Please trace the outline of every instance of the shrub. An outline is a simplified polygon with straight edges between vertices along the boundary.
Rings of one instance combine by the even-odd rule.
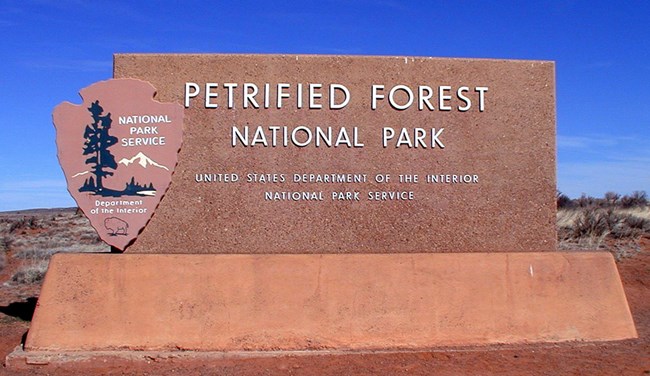
[[[16,252],[15,257],[19,259],[37,261],[48,260],[55,251],[48,249],[27,248]]]
[[[637,230],[638,235],[646,233],[650,233],[650,219],[632,215],[628,215],[624,221],[626,226],[632,229]]]
[[[558,209],[565,209],[574,207],[574,205],[573,200],[572,200],[566,195],[558,191],[556,195],[556,205]]]
[[[10,237],[1,237],[0,240],[0,271],[1,271],[5,268],[7,260],[7,252],[9,251],[9,247],[11,242],[9,238]]]
[[[639,236],[643,233],[639,229],[629,226],[625,217],[623,219],[616,223],[611,227],[610,233],[612,237],[617,239],[634,238]]]
[[[639,207],[643,207],[648,205],[647,195],[645,191],[635,191],[630,195],[626,195],[621,198],[620,201],[621,206],[625,208]]]
[[[5,253],[3,252],[8,252],[12,242],[12,240],[10,237],[6,236],[2,237],[0,237],[0,252]]]
[[[6,253],[4,252],[0,252],[0,273],[3,270],[6,265]]]
[[[572,227],[571,237],[577,239],[585,237],[603,237],[609,235],[614,238],[618,239],[639,237],[646,232],[650,232],[650,219],[623,212],[613,209],[591,208],[583,210],[575,220]]]
[[[84,233],[79,236],[79,239],[81,243],[87,243],[94,244],[101,243],[102,241],[100,237],[98,236],[96,232],[91,232],[93,233]]]
[[[615,206],[618,202],[621,196],[617,193],[613,192],[610,191],[605,193],[604,197],[605,203],[606,201],[607,206]]]
[[[28,284],[37,283],[42,281],[44,277],[48,267],[48,261],[42,261],[27,266],[22,268],[18,271],[12,276],[12,281],[22,284]]]
[[[556,191],[557,208],[562,209],[579,207],[580,208],[594,208],[598,207],[603,208],[647,208],[650,202],[645,191],[636,191],[629,195],[622,196],[615,192],[610,191],[605,193],[603,198],[596,198],[583,193],[578,199],[572,199],[559,191]]]
[[[577,207],[578,206],[582,208],[587,208],[595,206],[597,201],[594,197],[588,196],[582,193],[581,197],[576,200]]]
[[[37,229],[43,227],[39,223],[37,218],[34,216],[29,217],[23,217],[22,219],[14,221],[9,228],[9,232],[12,233],[18,230],[23,229]]]
[[[602,213],[602,210],[596,209],[585,209],[576,220],[573,227],[573,238],[590,237],[599,237],[605,235],[609,230],[609,224],[610,220]]]

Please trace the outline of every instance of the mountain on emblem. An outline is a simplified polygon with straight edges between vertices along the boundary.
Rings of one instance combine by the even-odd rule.
[[[157,167],[170,171],[167,167],[157,163],[140,151],[138,154],[133,157],[129,159],[125,158],[121,159],[118,163],[127,166],[136,162],[144,168],[151,165]]]
[[[57,146],[59,159],[68,183],[68,189],[102,239],[113,247],[123,250],[136,238],[150,219],[170,184],[173,171],[177,163],[182,136],[183,107],[176,103],[160,103],[153,99],[155,88],[148,82],[132,79],[114,79],[94,84],[80,91],[83,101],[79,106],[65,102],[55,108],[53,118],[57,132]],[[166,120],[153,127],[149,122],[153,117]],[[127,118],[131,120],[127,123],[120,120]]]

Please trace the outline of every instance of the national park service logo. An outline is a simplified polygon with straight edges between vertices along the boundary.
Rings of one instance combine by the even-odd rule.
[[[78,106],[65,101],[55,108],[53,118],[57,133],[58,156],[68,184],[68,189],[103,241],[123,251],[134,240],[150,219],[170,184],[182,140],[183,107],[175,103],[161,103],[154,100],[155,88],[147,82],[133,79],[114,79],[97,83],[79,91],[84,103]]]

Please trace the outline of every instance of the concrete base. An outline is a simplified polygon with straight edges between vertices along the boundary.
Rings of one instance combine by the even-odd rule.
[[[229,255],[57,254],[52,259],[25,344],[25,352],[107,351],[116,350],[164,351],[263,351],[411,349],[505,343],[620,340],[637,336],[614,261],[610,254],[602,252],[576,253],[542,253],[368,254],[324,255]]]

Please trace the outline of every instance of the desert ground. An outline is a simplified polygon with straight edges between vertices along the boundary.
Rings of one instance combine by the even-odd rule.
[[[242,358],[209,358],[193,357],[139,360],[79,361],[66,364],[32,365],[18,368],[2,366],[0,374],[13,375],[86,375],[90,374],[135,375],[358,375],[584,375],[650,375],[650,208],[646,202],[641,205],[620,205],[620,196],[609,203],[606,199],[558,202],[558,249],[568,251],[597,250],[614,254],[639,337],[631,340],[597,343],[575,342],[552,344],[532,344],[458,348],[439,348],[413,352],[381,352],[327,355],[257,356]],[[100,241],[84,216],[76,208],[0,212],[0,356],[2,360],[22,342],[27,332],[50,256],[58,252],[108,252],[109,248]]]

